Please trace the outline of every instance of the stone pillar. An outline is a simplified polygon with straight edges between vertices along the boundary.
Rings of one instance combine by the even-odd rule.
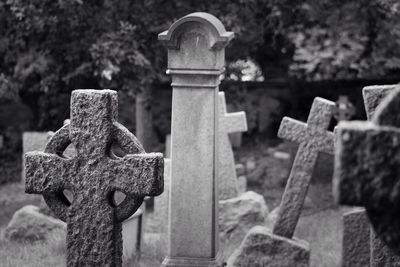
[[[193,13],[178,20],[166,31],[159,35],[159,40],[163,41],[168,47],[168,73],[172,78],[173,95],[172,106],[171,145],[171,173],[169,215],[169,227],[168,231],[169,241],[168,255],[163,262],[162,266],[221,266],[222,262],[219,255],[218,240],[218,216],[217,212],[218,190],[217,150],[218,146],[218,89],[220,81],[220,77],[224,70],[225,58],[224,48],[233,37],[233,33],[227,32],[221,22],[212,15],[205,13]]]

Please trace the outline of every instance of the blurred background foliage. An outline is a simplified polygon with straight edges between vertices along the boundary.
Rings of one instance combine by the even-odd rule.
[[[74,88],[109,88],[123,91],[132,97],[150,88],[152,84],[166,82],[166,53],[157,40],[157,35],[168,28],[175,20],[191,12],[202,11],[211,13],[218,17],[228,29],[235,32],[236,38],[227,50],[227,79],[246,80],[265,80],[274,78],[311,80],[398,77],[400,65],[400,31],[397,1],[369,0],[345,1],[329,0],[214,0],[210,1],[178,0],[173,1],[153,0],[132,1],[126,0],[0,0],[0,98],[20,102],[28,106],[32,112],[31,124],[36,129],[52,129],[64,118],[67,111],[68,95]],[[253,69],[249,75],[249,68]]]

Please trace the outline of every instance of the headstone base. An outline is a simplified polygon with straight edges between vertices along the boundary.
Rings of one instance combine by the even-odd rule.
[[[162,263],[161,267],[193,267],[223,267],[224,265],[222,257],[222,254],[218,253],[217,257],[215,258],[200,258],[178,257],[173,257],[167,256]]]

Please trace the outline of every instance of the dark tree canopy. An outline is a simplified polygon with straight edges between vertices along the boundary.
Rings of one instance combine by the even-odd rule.
[[[126,91],[132,94],[145,89],[154,82],[165,81],[166,51],[157,40],[157,34],[168,28],[175,20],[191,12],[202,11],[211,13],[220,18],[228,30],[236,32],[236,39],[227,50],[227,62],[232,63],[240,59],[249,59],[256,63],[266,79],[273,77],[296,77],[302,79],[323,79],[376,77],[399,74],[400,58],[398,46],[400,30],[398,21],[397,2],[377,0],[348,1],[328,0],[291,1],[287,0],[210,0],[204,1],[184,0],[168,1],[164,0],[120,1],[102,0],[0,0],[0,98],[20,99],[34,110],[35,124],[42,128],[51,126],[56,117],[60,119],[66,111],[59,108],[68,99],[65,95],[75,88],[108,88]],[[228,72],[241,73],[231,64]]]

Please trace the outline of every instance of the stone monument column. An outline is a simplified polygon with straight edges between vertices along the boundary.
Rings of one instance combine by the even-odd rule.
[[[215,17],[206,13],[192,13],[178,20],[166,31],[159,35],[159,40],[163,41],[168,48],[168,73],[172,78],[173,95],[172,106],[171,149],[171,171],[168,236],[169,240],[168,254],[161,266],[222,266],[222,261],[220,257],[218,243],[218,215],[217,211],[218,195],[217,145],[218,127],[218,90],[221,75],[224,71],[225,59],[225,47],[233,37],[234,33],[226,31],[222,23]]]

